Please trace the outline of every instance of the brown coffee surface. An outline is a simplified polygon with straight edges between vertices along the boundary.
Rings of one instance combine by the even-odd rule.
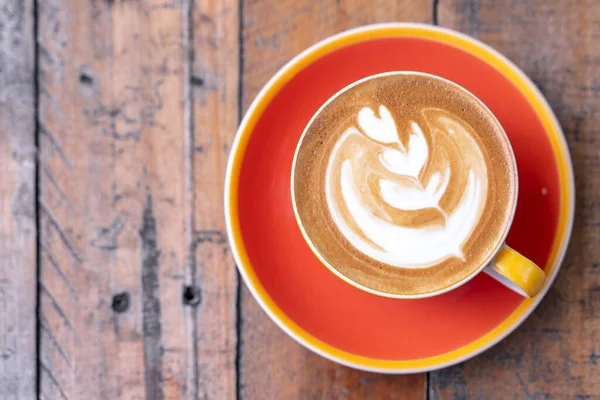
[[[476,98],[452,83],[429,75],[409,73],[397,73],[377,76],[355,84],[333,98],[313,118],[299,144],[292,178],[293,198],[300,225],[313,247],[332,268],[359,285],[384,293],[411,295],[433,292],[450,286],[466,278],[488,261],[503,239],[516,202],[516,174],[512,153],[505,134],[495,118]]]

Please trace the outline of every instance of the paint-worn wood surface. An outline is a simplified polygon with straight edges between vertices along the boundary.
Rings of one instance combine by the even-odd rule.
[[[32,399],[36,393],[36,236],[35,191],[35,102],[34,59],[33,1],[18,1],[0,0],[0,399]]]
[[[190,54],[191,70],[188,79],[191,83],[191,94],[193,99],[192,118],[192,143],[189,148],[193,155],[194,165],[190,181],[193,191],[192,211],[194,227],[193,255],[191,275],[201,294],[201,301],[192,317],[195,331],[196,377],[196,399],[232,399],[236,397],[237,317],[237,274],[226,238],[223,209],[223,188],[226,162],[239,119],[239,5],[237,0],[196,0],[191,11],[191,37],[194,51]]]
[[[301,0],[0,0],[0,399],[144,399],[399,398],[403,399],[554,398],[600,398],[600,294],[599,165],[600,81],[600,10],[592,0],[501,2],[465,0],[373,0],[317,1]],[[504,342],[471,361],[439,372],[400,377],[364,373],[336,365],[302,348],[272,323],[238,280],[224,232],[222,186],[226,160],[238,120],[267,79],[295,54],[324,37],[352,27],[382,21],[412,21],[436,23],[470,34],[499,49],[529,74],[547,96],[565,130],[575,165],[578,209],[574,237],[565,265],[550,293],[530,319]]]
[[[40,238],[41,255],[40,300],[41,347],[40,352],[40,394],[48,399],[71,398],[186,398],[191,387],[187,385],[192,370],[193,340],[186,332],[190,317],[182,301],[182,288],[188,274],[192,234],[188,221],[191,207],[184,180],[188,161],[185,137],[185,59],[188,43],[184,42],[184,18],[180,6],[172,7],[162,1],[47,1],[38,3],[39,48]]]
[[[236,275],[224,242],[221,206],[222,171],[227,149],[222,147],[232,136],[237,120],[237,65],[219,66],[226,57],[237,57],[237,7],[219,2],[161,1],[48,1],[39,2],[39,95],[41,291],[40,393],[47,398],[150,398],[232,398],[235,394],[235,311]]]

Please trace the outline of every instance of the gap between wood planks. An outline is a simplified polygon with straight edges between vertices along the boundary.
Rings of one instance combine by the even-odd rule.
[[[236,344],[235,367],[236,372],[235,381],[236,397],[238,400],[242,398],[241,375],[242,330],[243,329],[242,308],[242,285],[244,284],[236,266],[237,283],[236,292],[236,337],[237,341]],[[244,39],[243,35],[244,23],[244,0],[239,0],[238,3],[238,79],[238,97],[237,120],[239,126],[243,115],[243,104],[244,64]]]
[[[34,83],[34,136],[35,154],[34,197],[35,206],[36,254],[36,323],[35,345],[36,359],[35,386],[36,398],[40,399],[42,395],[41,386],[41,335],[42,327],[41,314],[41,256],[40,201],[40,142],[39,138],[40,132],[40,104],[39,59],[39,51],[38,34],[39,30],[38,21],[38,0],[33,0],[33,36],[34,46],[33,74],[32,79]]]

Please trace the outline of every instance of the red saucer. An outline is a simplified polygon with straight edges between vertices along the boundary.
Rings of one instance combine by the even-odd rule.
[[[474,94],[492,110],[508,134],[516,156],[519,173],[519,194],[517,212],[506,243],[546,269],[551,281],[557,271],[568,240],[572,217],[573,186],[570,161],[560,129],[541,95],[519,70],[491,49],[474,40],[450,31],[422,25],[394,24],[367,27],[341,34],[308,50],[290,63],[261,92],[240,128],[229,167],[226,191],[229,235],[240,270],[251,290],[266,311],[281,327],[306,346],[334,360],[360,368],[390,372],[411,372],[434,368],[460,361],[489,347],[510,332],[530,313],[547,289],[536,300],[526,300],[482,273],[456,290],[431,298],[415,300],[396,300],[368,294],[340,280],[318,261],[305,242],[295,220],[290,197],[290,173],[295,147],[305,126],[315,112],[331,95],[356,80],[381,72],[400,70],[427,72],[454,81]]]

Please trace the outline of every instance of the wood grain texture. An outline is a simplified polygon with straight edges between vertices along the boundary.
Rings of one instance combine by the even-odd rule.
[[[460,0],[445,0],[440,2],[438,14],[440,24],[477,37],[506,55],[527,73],[544,93],[563,127],[572,155],[576,177],[577,205],[575,225],[571,245],[562,269],[548,295],[530,318],[511,336],[484,354],[463,364],[431,374],[430,399],[480,398],[525,399],[594,399],[600,397],[600,266],[600,229],[600,204],[598,200],[600,189],[600,84],[598,73],[600,66],[600,10],[596,1],[517,1],[503,2]]]
[[[194,229],[192,282],[198,287],[199,303],[194,310],[194,328],[197,333],[196,347],[198,382],[197,399],[232,399],[236,397],[237,305],[237,274],[229,249],[224,226],[223,197],[224,176],[228,154],[238,124],[239,86],[239,0],[196,0],[193,5],[191,23],[193,54],[189,79],[193,101],[193,135],[190,148],[194,159],[193,175],[191,183],[194,189],[193,209]]]
[[[39,77],[40,93],[39,103],[41,264],[41,349],[40,353],[41,397],[48,399],[161,399],[196,398],[195,322],[183,295],[191,273],[191,251],[195,236],[190,218],[192,205],[189,182],[192,159],[187,137],[190,103],[186,62],[190,47],[188,31],[189,2],[156,0],[127,1],[123,0],[79,1],[40,0],[38,4]]]
[[[0,399],[34,399],[36,392],[36,237],[35,184],[35,133],[34,26],[33,2],[29,0],[0,0]]]
[[[268,318],[244,286],[242,291],[240,361],[240,393],[244,399],[312,398],[339,399],[364,398],[388,398],[417,399],[424,398],[426,390],[425,374],[399,377],[386,376],[356,371],[333,363],[303,348],[284,333]],[[285,0],[243,1],[243,65],[242,88],[243,110],[247,108],[260,89],[274,73],[290,59],[305,48],[328,36],[350,28],[374,22],[399,21],[428,22],[432,19],[433,2],[358,0],[333,1]]]

